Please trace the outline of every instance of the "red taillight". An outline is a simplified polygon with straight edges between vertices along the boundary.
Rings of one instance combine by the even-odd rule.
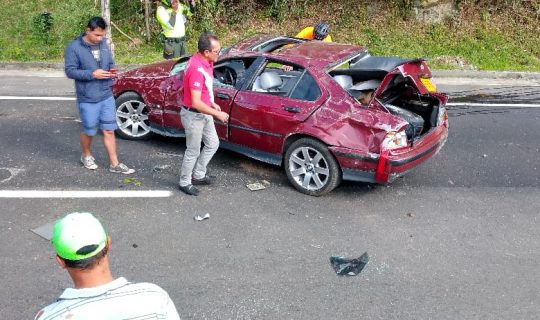
[[[439,113],[437,122],[437,126],[444,126],[448,128],[448,114],[445,107],[444,106],[440,106],[439,109]]]
[[[389,150],[383,150],[380,155],[375,174],[375,181],[381,183],[386,183],[389,178],[390,168],[391,170],[390,165],[388,159]]]

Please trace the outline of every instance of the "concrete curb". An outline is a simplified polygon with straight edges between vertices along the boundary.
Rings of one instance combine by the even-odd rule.
[[[0,70],[37,70],[60,71],[64,70],[64,62],[20,62],[4,61],[0,61]],[[120,64],[119,67],[123,71],[135,68],[141,66],[140,64]]]
[[[485,71],[463,70],[432,70],[433,76],[437,78],[461,78],[484,79],[531,79],[540,80],[540,72],[529,72],[507,71]],[[0,61],[0,70],[50,70],[63,71],[64,66],[62,62],[20,62]],[[119,65],[120,69],[125,71],[140,66],[139,64],[128,64],[124,65]]]
[[[63,63],[57,62],[20,62],[0,61],[0,70],[63,70]]]
[[[462,78],[485,79],[531,79],[540,80],[540,72],[529,72],[507,71],[485,71],[463,70],[432,70],[433,76],[437,78]]]

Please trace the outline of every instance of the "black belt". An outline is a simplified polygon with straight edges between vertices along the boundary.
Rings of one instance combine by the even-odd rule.
[[[188,111],[196,113],[201,113],[201,112],[195,109],[189,107],[183,106],[182,107],[182,108]]]
[[[167,38],[166,36],[165,41],[167,42],[171,42],[180,43],[180,42],[185,40],[185,38],[184,37],[178,38]]]

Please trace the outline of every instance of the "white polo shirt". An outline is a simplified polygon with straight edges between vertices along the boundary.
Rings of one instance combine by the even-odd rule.
[[[174,305],[166,291],[154,284],[148,283],[131,283],[122,277],[107,284],[92,288],[75,289],[69,288],[65,290],[56,302],[44,308],[36,315],[35,320],[58,320],[62,319],[79,320],[95,319],[106,320],[151,319],[170,320],[179,320],[180,318]]]

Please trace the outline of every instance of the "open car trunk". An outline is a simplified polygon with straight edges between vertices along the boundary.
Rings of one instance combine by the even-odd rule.
[[[438,118],[441,107],[441,101],[435,96],[428,93],[422,94],[417,85],[411,78],[398,73],[388,75],[390,78],[385,87],[376,93],[373,103],[382,107],[389,112],[406,120],[410,124],[406,131],[408,139],[413,139],[422,135],[430,131],[430,129],[438,125]]]
[[[444,106],[446,99],[440,99],[442,95],[435,93],[436,89],[430,80],[432,74],[423,59],[408,60],[392,57],[373,57],[366,53],[349,61],[349,68],[340,67],[329,72],[329,74],[356,99],[367,91],[372,91],[372,98],[368,106],[381,109],[400,117],[409,123],[406,133],[410,141],[425,134],[438,124],[439,113]],[[344,78],[348,81],[339,81]]]

